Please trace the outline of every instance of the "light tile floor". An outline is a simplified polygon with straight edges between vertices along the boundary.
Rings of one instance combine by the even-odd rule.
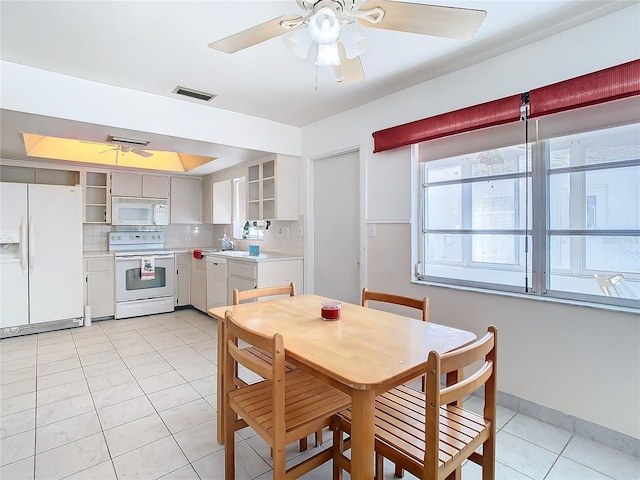
[[[136,478],[145,479],[222,479],[224,475],[224,450],[216,441],[216,322],[195,310],[181,310],[174,313],[120,320],[94,322],[92,326],[1,340],[0,345],[0,476],[3,480],[36,479],[69,479],[100,480]],[[497,479],[564,479],[566,480],[601,479],[640,480],[640,459],[636,458],[501,407],[498,411],[497,460]],[[237,479],[271,479],[271,461],[266,443],[246,428],[237,434]],[[331,464],[327,463],[304,477],[308,480],[331,478]],[[481,478],[480,468],[468,462],[463,468],[464,480]],[[295,444],[288,447],[288,458],[295,463],[301,458]],[[472,397],[465,404],[472,409],[480,409],[480,400]],[[331,432],[327,430],[323,449],[331,444]],[[385,478],[394,478],[390,463],[385,470]]]

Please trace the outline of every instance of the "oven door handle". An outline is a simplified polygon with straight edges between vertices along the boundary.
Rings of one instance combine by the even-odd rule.
[[[168,254],[170,255],[160,255],[154,254],[156,255],[143,256],[139,255],[131,256],[119,256],[115,257],[115,262],[122,261],[139,260],[140,262],[143,258],[147,258],[151,257],[155,260],[162,259],[171,259],[175,258],[174,255]]]

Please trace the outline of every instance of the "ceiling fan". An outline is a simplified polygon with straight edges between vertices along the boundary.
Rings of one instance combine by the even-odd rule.
[[[114,148],[110,148],[99,152],[100,153],[105,153],[111,151],[118,151],[121,153],[133,153],[141,156],[147,158],[153,156],[153,153],[133,147],[118,145],[110,145]]]
[[[365,79],[364,72],[359,56],[369,46],[370,40],[360,30],[360,25],[375,28],[456,39],[465,39],[473,36],[486,16],[486,11],[481,10],[385,0],[296,0],[299,6],[308,12],[306,16],[294,15],[281,16],[211,43],[207,46],[213,49],[230,54],[287,33],[284,41],[298,57],[307,58],[312,42],[317,44],[316,66],[333,66],[338,83],[346,84]]]
[[[126,138],[109,135],[106,143],[85,141],[80,140],[80,143],[84,143],[102,145],[106,147],[112,147],[98,153],[105,153],[111,151],[116,151],[119,153],[133,153],[146,158],[153,156],[154,153],[138,148],[140,146],[145,146],[149,144],[149,141]]]

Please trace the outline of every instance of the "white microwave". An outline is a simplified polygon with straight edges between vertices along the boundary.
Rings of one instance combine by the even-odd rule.
[[[127,197],[112,197],[112,225],[131,225],[135,226],[144,225],[169,225],[168,199],[141,198]]]

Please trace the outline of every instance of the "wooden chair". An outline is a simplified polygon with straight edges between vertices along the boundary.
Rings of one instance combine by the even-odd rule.
[[[365,287],[362,291],[362,307],[368,307],[368,302],[371,301],[389,303],[416,309],[422,311],[422,321],[429,321],[429,300],[426,296],[421,299],[416,299],[409,297],[381,292],[370,291]],[[421,388],[424,393],[426,390],[426,376],[422,374],[421,381]],[[399,477],[403,477],[404,473],[400,467],[396,466],[395,474]]]
[[[253,300],[259,298],[280,295],[284,295],[295,296],[295,285],[293,282],[286,286],[267,287],[241,291],[234,289],[232,293],[232,304],[237,305],[246,300]],[[272,359],[269,353],[254,347],[246,347],[245,352],[261,359],[267,363],[271,363]],[[234,376],[237,386],[247,386],[247,382],[240,378],[236,370]],[[300,440],[299,444],[300,451],[306,451],[308,444],[306,437]],[[321,445],[323,440],[322,430],[315,434],[316,446]],[[285,361],[285,367],[287,373],[298,368]]]
[[[432,351],[427,358],[427,394],[404,386],[400,386],[378,396],[375,403],[376,479],[383,479],[383,456],[422,480],[460,478],[461,465],[467,458],[482,466],[482,480],[489,480],[495,477],[497,330],[491,325],[486,336],[470,345],[442,355]],[[343,469],[349,470],[349,461],[341,454],[350,444],[343,439],[343,432],[350,433],[351,410],[345,410],[335,416],[333,426],[334,480],[341,479]],[[483,365],[472,375],[444,388],[440,387],[440,375],[450,372],[457,372],[479,360],[484,360]],[[477,390],[484,386],[484,414],[478,415],[461,407],[463,398]],[[482,455],[476,451],[483,446]]]
[[[409,297],[386,293],[369,291],[367,288],[363,288],[362,295],[362,307],[368,307],[368,301],[374,301],[394,304],[412,308],[422,311],[422,321],[429,321],[429,301],[428,297],[424,297],[421,299],[416,299]],[[422,390],[424,393],[426,386],[426,379],[423,375],[422,380]]]
[[[271,447],[273,462],[273,478],[279,480],[297,478],[332,458],[332,449],[326,449],[286,470],[286,445],[331,425],[334,414],[350,405],[350,397],[320,380],[300,370],[286,372],[284,340],[280,333],[270,337],[247,330],[235,322],[229,310],[225,316],[225,367],[224,394],[227,400],[225,404],[225,479],[230,480],[235,479],[235,431],[248,426],[252,427]],[[266,379],[244,387],[237,387],[233,378],[234,368],[238,363]],[[272,363],[268,363],[238,347],[239,339],[271,354]]]

